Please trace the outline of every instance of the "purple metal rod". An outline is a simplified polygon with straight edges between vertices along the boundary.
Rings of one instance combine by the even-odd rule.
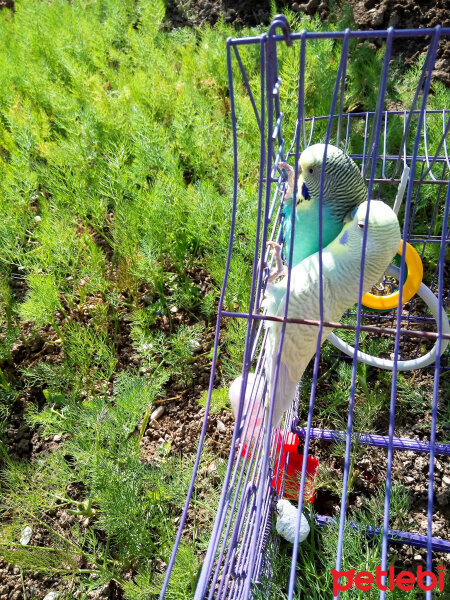
[[[237,192],[237,138],[235,129],[233,129],[234,165],[233,209],[232,214],[231,229],[225,269],[223,285],[219,299],[212,364],[207,401],[205,409],[205,413],[196,456],[190,483],[178,530],[160,594],[160,600],[164,599],[172,572],[184,527],[187,518],[188,510],[192,496],[198,471],[202,450],[206,435],[212,392],[214,384],[214,378],[218,352],[220,330],[221,316],[230,266],[233,247],[233,234],[235,226],[236,216]],[[232,79],[230,79],[230,102],[232,114],[234,112],[234,96],[233,92]],[[227,49],[228,67],[230,73],[231,67],[231,47],[228,43]]]
[[[229,311],[223,311],[222,315],[226,317],[232,317],[248,319],[250,317],[255,320],[272,321],[287,323],[303,324],[320,326],[322,322],[318,320],[295,318],[256,314],[249,315],[245,313],[241,313]],[[438,333],[422,331],[416,331],[404,329],[399,329],[400,335],[413,338],[417,337],[421,337],[432,340],[441,339],[450,339],[450,334],[443,334],[439,335]],[[382,333],[390,335],[395,335],[398,330],[391,328],[359,325],[359,331],[365,331],[371,333],[378,334]],[[357,326],[338,322],[324,321],[322,323],[324,327],[330,327],[336,329],[340,329],[356,331]]]
[[[435,324],[436,320],[432,317],[428,316],[421,316],[406,314],[408,315],[401,314],[400,317],[402,321],[408,323],[408,325],[429,323],[430,324]],[[380,322],[383,320],[388,321],[392,321],[397,317],[393,314],[396,309],[394,309],[388,313],[390,314],[368,314],[366,313],[363,315],[364,319],[373,320]],[[356,316],[356,313],[352,312],[345,312],[346,316]],[[437,331],[434,335],[435,340],[440,337]],[[443,334],[441,339],[445,339],[447,335]],[[431,240],[422,240],[427,243]],[[445,307],[445,301],[443,305]],[[441,243],[441,240],[438,241]],[[420,335],[417,337],[421,337]]]
[[[350,31],[349,35],[350,39],[361,39],[388,38],[389,30],[393,30],[393,38],[432,36],[435,32],[435,28],[423,29],[396,29],[390,28],[387,30],[356,31]],[[344,39],[346,32],[307,32],[307,39]],[[231,38],[231,45],[250,45],[259,43],[261,38],[259,37],[239,38]],[[291,41],[296,41],[300,39],[302,33],[291,33],[290,38]],[[285,36],[274,36],[274,42],[285,41]],[[450,28],[442,28],[441,34],[446,36],[450,34]]]
[[[432,179],[428,180],[418,179],[414,179],[410,182],[417,185],[421,184],[438,185],[446,184],[447,186],[448,180],[442,179]],[[393,179],[391,178],[387,179],[379,178],[374,178],[373,183],[392,183],[399,184],[402,180],[398,178]]]
[[[430,442],[399,437],[392,437],[392,446],[395,450],[423,452],[427,453],[431,453],[431,446]],[[346,434],[344,431],[315,428],[311,428],[309,436],[313,439],[318,439],[332,443],[345,441]],[[355,443],[384,448],[388,448],[390,442],[389,437],[375,434],[361,433],[363,434],[354,434]],[[446,443],[435,443],[435,454],[450,455],[450,444]],[[304,438],[306,435],[306,428],[302,428],[294,427],[293,430],[299,437]]]
[[[381,113],[386,91],[388,70],[394,31],[392,27],[387,30],[387,40],[378,96],[376,114],[374,118],[373,131],[375,132],[373,144],[369,143],[369,159],[371,163],[370,178],[368,188],[368,208],[364,226],[359,287],[357,317],[357,325],[355,335],[355,346],[358,347],[361,328],[361,301],[363,294],[363,281],[367,239],[368,219],[376,166],[375,156],[377,155],[379,142],[379,134],[381,126]],[[355,352],[352,368],[352,375],[347,425],[347,436],[343,480],[343,486],[341,498],[339,528],[336,555],[336,570],[340,572],[341,568],[343,546],[344,530],[349,481],[353,423],[353,415],[356,386],[357,360]]]
[[[278,80],[277,63],[277,54],[276,45],[273,41],[277,27],[284,31],[284,40],[290,46],[290,29],[286,18],[282,15],[277,15],[272,22],[265,40],[265,48],[267,56],[266,64],[267,108],[267,136],[266,175],[270,174],[273,151],[273,116],[274,108],[272,98],[279,93],[275,86]],[[267,478],[270,452],[270,445],[276,385],[278,379],[282,348],[285,334],[286,324],[284,323],[281,330],[277,359],[274,375],[274,383],[271,395],[268,419],[265,419],[264,449],[255,509],[255,524],[260,523],[261,519],[265,487],[264,483]],[[257,543],[259,531],[256,525],[252,533],[249,551],[249,561],[256,562]],[[249,596],[252,579],[250,570],[244,582],[243,597]],[[270,195],[270,186],[266,185],[266,189],[264,214],[268,216],[268,211]],[[265,244],[267,237],[267,219],[265,219],[262,243]],[[287,316],[289,298],[287,294],[284,317]],[[275,102],[276,120],[279,115],[279,104]],[[291,274],[290,269],[287,278],[287,285],[289,289]],[[290,259],[292,265],[292,255]]]
[[[249,96],[258,126],[260,131],[263,129],[261,123],[261,118],[257,108],[255,100],[253,95],[251,89],[247,74],[243,65],[241,57],[238,50],[237,46],[232,46],[243,78],[244,84],[248,92]]]
[[[205,557],[195,593],[195,600],[203,599],[206,593],[223,525],[226,515],[229,498],[229,484],[232,471],[237,439],[237,428],[234,428],[228,466],[216,518],[214,524],[210,543]],[[232,251],[236,216],[238,170],[238,163],[237,136],[236,127],[233,127],[234,182],[233,193],[233,211],[232,224],[230,232],[229,252],[228,259],[230,260]],[[244,354],[243,378],[241,396],[236,419],[240,424],[242,414],[243,400],[245,396],[249,366],[249,354],[251,350],[249,335],[251,321],[247,329],[246,344]],[[231,40],[227,41],[227,61],[231,107],[233,123],[236,122],[231,59]],[[260,39],[261,49],[260,55],[261,66],[261,122],[265,123],[264,68],[264,39]],[[261,148],[258,208],[258,232],[261,216],[263,164],[265,164],[264,143]],[[253,304],[253,297],[255,286],[256,267],[254,266],[252,277],[252,292],[250,302],[250,308]],[[223,285],[221,298],[222,303],[226,287],[226,279]],[[261,127],[261,144],[264,140],[264,127]],[[209,394],[211,394],[213,383],[213,378],[210,382]],[[219,311],[218,316],[218,330],[221,315]],[[216,342],[218,342],[219,331],[216,331]],[[255,245],[255,252],[258,247],[258,240]],[[213,377],[215,364],[211,372]],[[266,234],[266,226],[263,235],[263,238]],[[258,264],[255,260],[254,265]]]
[[[307,430],[303,451],[304,459],[301,472],[298,505],[297,521],[292,553],[288,592],[288,600],[292,600],[295,588],[296,565],[298,550],[302,510],[306,481],[307,460],[309,452],[309,446],[310,440],[309,433],[312,423],[316,388],[319,369],[320,352],[324,320],[323,273],[322,255],[323,235],[323,203],[327,149],[331,138],[332,118],[329,118],[327,126],[324,153],[321,170],[319,196],[319,249],[318,253],[319,259],[319,324],[316,354],[314,362],[313,375],[308,415]],[[345,78],[350,30],[346,29],[341,54],[341,58],[335,83],[330,109],[330,113],[334,115],[341,78]],[[289,250],[293,251],[293,239]],[[288,284],[287,291],[288,298],[290,289]]]
[[[427,570],[431,571],[432,559],[432,528],[433,506],[434,484],[434,461],[436,450],[436,435],[437,413],[439,384],[440,366],[440,353],[441,339],[439,338],[437,342],[437,353],[435,367],[434,383],[432,407],[432,417],[430,443],[431,448],[430,455],[427,518],[428,523],[427,540]],[[443,238],[449,219],[450,189],[449,185],[447,192],[442,232]],[[439,263],[439,275],[440,281],[444,281],[445,244],[444,239],[441,247]],[[439,330],[441,329],[442,307],[443,294],[442,286],[439,286],[438,294],[439,308]],[[431,599],[431,591],[426,591],[426,600]],[[427,577],[427,584],[429,584],[429,577]]]
[[[427,536],[420,535],[393,529],[388,529],[387,536],[390,542],[409,545],[417,547],[426,548],[427,546]],[[431,538],[432,548],[433,552],[446,552],[450,553],[450,541],[445,540],[433,537]],[[374,528],[370,526],[366,526],[362,528],[354,522],[349,522],[349,525],[356,530],[361,530],[369,537],[374,537],[383,533],[380,527]],[[336,525],[337,523],[333,517],[317,515],[315,517],[316,522],[321,526]],[[427,566],[427,570],[431,570],[431,567]]]
[[[248,431],[250,421],[247,419],[245,423],[243,432],[240,436],[241,442],[239,454],[234,469],[229,488],[237,490],[244,488],[246,491],[244,496],[250,495],[250,490],[254,488],[254,483],[250,483],[253,479],[258,476],[258,468],[262,447],[261,441],[262,435],[262,426],[255,432],[256,422],[253,423],[252,431]],[[216,561],[217,566],[215,572],[211,585],[211,589],[214,590],[217,580],[222,562],[226,549],[226,544],[232,525],[234,525],[234,530],[229,545],[229,550],[227,560],[233,548],[237,543],[238,537],[241,532],[231,517],[235,512],[238,500],[238,495],[236,491],[230,511],[230,516],[223,539],[220,553]],[[256,454],[253,450],[250,460],[248,460],[248,450],[246,456],[246,461],[242,460],[243,452],[241,447],[246,441],[248,434],[254,441],[254,446],[256,449]],[[256,394],[250,401],[250,415],[256,408]],[[244,540],[248,529],[248,516],[244,531],[243,538]],[[241,469],[238,480],[236,481],[237,473],[239,469],[239,463],[242,463]],[[259,406],[259,412],[264,413],[264,406]],[[242,499],[238,509],[238,515],[242,508]],[[226,573],[226,564],[223,569],[222,578]],[[222,511],[224,521],[226,514],[226,509]],[[254,385],[258,385],[258,378]]]
[[[400,345],[400,333],[401,323],[400,318],[402,303],[403,287],[400,286],[397,311],[397,331],[395,340],[394,359],[394,367],[391,388],[390,414],[389,425],[389,439],[387,465],[387,475],[383,522],[383,535],[381,553],[381,568],[385,571],[387,564],[388,542],[387,534],[389,527],[390,506],[393,452],[393,442],[395,423],[395,413],[397,389],[397,367]],[[418,121],[411,164],[411,172],[415,174],[416,162],[421,135],[422,126],[431,79],[441,28],[437,26],[435,30],[425,62],[422,73],[427,73],[424,84],[421,111],[418,117]],[[403,230],[406,231],[409,220],[413,185],[409,182],[407,190],[407,194]],[[403,281],[406,266],[405,262],[406,244],[403,244],[400,270],[400,281]],[[380,600],[384,600],[386,595],[384,590],[380,590]],[[385,586],[385,577],[382,577],[382,582]],[[441,328],[440,322],[437,329]]]
[[[400,110],[395,110],[383,111],[383,115],[403,115],[411,113],[415,114],[419,114],[421,112],[420,109],[404,109]],[[363,112],[356,112],[346,113],[347,118],[357,118],[366,117],[366,115],[374,116],[376,113],[373,111],[367,111]],[[437,114],[450,113],[450,109],[427,109],[427,114]],[[318,121],[330,118],[330,115],[319,115],[321,116],[306,117],[306,121],[310,121],[314,120]],[[398,156],[396,155],[390,155],[390,159],[397,160]],[[350,154],[350,156],[358,156],[362,159],[364,155]],[[333,115],[332,114],[332,118],[338,118],[339,114],[337,113]],[[382,158],[383,156],[379,154],[378,158]],[[444,35],[443,30],[441,30],[443,36]]]

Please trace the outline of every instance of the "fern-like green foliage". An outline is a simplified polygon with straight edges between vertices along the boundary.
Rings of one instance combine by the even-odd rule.
[[[137,315],[131,330],[131,334],[138,355],[147,361],[152,372],[163,372],[167,378],[174,377],[184,385],[188,384],[192,381],[195,358],[194,352],[200,347],[200,341],[203,328],[199,325],[188,326],[183,324],[178,327],[174,333],[168,336],[161,331],[148,331],[142,326],[143,318],[145,323],[145,311],[140,311]]]
[[[74,384],[77,391],[84,388],[86,390],[90,389],[93,385],[101,385],[102,382],[108,382],[114,373],[116,362],[113,349],[110,344],[106,334],[96,329],[73,322],[67,326],[65,344],[64,348],[65,352],[65,358],[64,362],[68,373],[73,373]]]
[[[195,592],[195,585],[201,564],[192,546],[182,540],[178,552],[171,579],[166,593],[166,597],[171,600],[190,600]],[[127,600],[146,600],[150,599],[155,600],[158,598],[164,579],[164,573],[155,573],[153,568],[148,568],[140,573],[133,583],[125,583],[124,586]]]
[[[144,561],[151,557],[167,558],[173,535],[171,515],[177,513],[186,491],[190,470],[175,457],[165,457],[163,469],[156,465],[148,467],[141,461],[139,445],[134,434],[145,411],[161,388],[161,380],[156,377],[150,382],[129,373],[124,373],[117,379],[113,403],[103,398],[84,402],[81,410],[77,403],[69,400],[64,406],[47,408],[42,411],[30,410],[28,417],[30,424],[40,424],[43,435],[61,434],[66,440],[64,447],[31,465],[10,463],[4,474],[6,491],[1,504],[13,520],[4,531],[4,545],[11,543],[16,548],[22,527],[42,525],[46,513],[58,506],[74,510],[78,508],[78,502],[72,501],[65,491],[70,483],[82,481],[86,500],[92,508],[95,518],[86,530],[72,529],[70,535],[61,532],[56,524],[48,530],[56,541],[53,549],[46,550],[34,564],[35,570],[56,570],[55,562],[60,556],[51,553],[65,547],[70,550],[69,556],[80,554],[80,549],[89,553],[95,564],[99,563],[105,547],[88,544],[89,531],[100,530],[108,536],[111,552],[123,563]],[[13,550],[1,546],[0,554],[28,567],[32,564],[33,548]],[[76,565],[72,565],[68,570],[76,571]],[[83,543],[78,544],[78,538],[83,539]]]
[[[230,409],[230,405],[228,395],[228,388],[221,388],[217,389],[212,390],[210,406],[210,413],[213,414],[219,413],[223,409]],[[201,397],[198,401],[201,406],[206,408],[208,392],[206,391]]]
[[[168,561],[175,533],[173,519],[179,514],[189,483],[192,459],[173,456],[162,456],[160,464],[148,465],[142,461],[136,430],[144,413],[160,390],[164,379],[156,377],[149,381],[125,371],[116,382],[113,400],[99,399],[84,402],[81,412],[77,402],[69,401],[63,406],[30,410],[27,420],[33,425],[40,424],[43,435],[61,434],[65,441],[61,449],[42,458],[34,464],[9,462],[4,474],[5,491],[1,509],[7,511],[9,518],[1,531],[0,555],[26,568],[44,572],[77,572],[77,558],[86,557],[105,581],[113,576],[125,586],[130,598],[141,597],[150,588],[154,594],[160,582],[148,565],[150,560]],[[188,545],[177,560],[176,572],[182,585],[173,588],[174,598],[183,598],[192,593],[196,575],[192,570],[194,564],[199,565],[194,547]],[[18,541],[25,526],[46,528],[49,535],[48,548],[22,547]],[[45,516],[56,508],[89,517],[82,527],[76,522],[69,531],[60,531],[57,520],[51,521]],[[202,504],[212,516],[219,492],[212,486],[202,492]],[[130,565],[139,571],[136,580],[127,584],[121,577],[121,568]],[[78,485],[82,482],[83,498],[74,501],[66,492],[70,484]],[[203,550],[207,541],[202,534],[200,542]],[[210,501],[211,509],[205,506]]]
[[[29,289],[27,293],[27,298],[20,307],[20,314],[23,321],[32,321],[38,326],[44,326],[50,324],[54,324],[54,315],[55,311],[61,308],[58,289],[55,278],[51,274],[35,273],[31,273],[28,278]]]

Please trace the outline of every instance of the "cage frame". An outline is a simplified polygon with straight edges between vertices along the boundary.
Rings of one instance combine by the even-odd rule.
[[[418,180],[413,177],[408,180],[404,222],[408,226],[412,205],[413,185],[424,182],[423,177],[430,175],[430,184],[447,188],[445,203],[438,270],[439,282],[443,281],[444,255],[449,221],[450,189],[447,179],[435,177],[432,169],[435,164],[444,163],[443,173],[450,168],[446,139],[450,126],[450,109],[441,109],[443,120],[443,139],[433,157],[417,155],[421,133],[428,114],[426,105],[438,43],[442,36],[450,36],[450,28],[417,29],[356,31],[291,33],[285,16],[276,15],[267,33],[249,38],[230,38],[227,42],[227,59],[231,117],[233,125],[233,209],[230,227],[230,238],[223,285],[219,301],[214,349],[207,402],[194,469],[173,550],[160,596],[162,600],[165,596],[186,520],[200,462],[202,446],[205,438],[217,359],[220,327],[223,318],[247,318],[247,330],[242,371],[243,384],[240,404],[233,434],[227,471],[209,545],[197,583],[195,600],[206,598],[250,598],[253,586],[258,584],[262,571],[269,568],[264,558],[275,498],[270,489],[270,457],[274,450],[274,439],[268,430],[258,439],[261,443],[248,460],[261,462],[256,478],[260,484],[253,484],[235,467],[242,455],[239,444],[248,434],[248,423],[244,424],[245,391],[251,366],[254,362],[261,378],[255,385],[266,389],[262,379],[263,364],[255,340],[262,331],[264,321],[278,319],[260,313],[270,259],[264,244],[275,235],[284,183],[277,171],[277,164],[285,156],[285,141],[282,135],[283,114],[280,109],[277,44],[300,42],[299,89],[298,115],[294,140],[286,155],[295,158],[296,177],[302,137],[307,147],[304,95],[305,50],[307,40],[331,39],[342,40],[341,58],[329,115],[312,117],[311,140],[315,121],[329,119],[325,143],[330,143],[332,120],[338,119],[338,146],[345,118],[348,130],[351,119],[357,116],[366,118],[366,134],[371,116],[374,122],[366,154],[352,157],[362,159],[364,173],[370,172],[367,180],[370,199],[374,184],[386,181],[376,177],[376,164],[380,156],[385,173],[386,149],[379,155],[381,129],[391,115],[404,113],[406,130],[401,146],[404,146],[413,114],[419,116],[412,154],[399,153],[391,182],[402,184],[402,177],[396,175],[401,165],[407,165],[415,176],[417,162],[425,162],[427,166],[424,176]],[[427,549],[427,570],[431,570],[432,551],[450,552],[450,541],[432,537],[434,477],[434,459],[437,454],[450,455],[450,444],[436,442],[437,405],[442,345],[448,343],[450,335],[443,331],[445,298],[442,285],[438,285],[438,308],[437,333],[403,329],[401,310],[397,310],[395,328],[384,330],[395,337],[393,376],[391,391],[388,435],[360,434],[357,442],[387,449],[387,482],[383,522],[379,528],[367,528],[367,535],[382,534],[381,568],[386,569],[388,542],[393,541]],[[236,111],[232,62],[235,58],[251,101],[260,132],[261,153],[260,158],[256,241],[248,313],[224,311],[224,301],[233,246],[238,194],[238,148]],[[433,366],[434,376],[430,441],[394,437],[395,411],[400,335],[408,335],[436,340],[436,358]],[[390,487],[394,450],[410,450],[426,453],[430,461],[427,508],[427,536],[389,529]],[[381,76],[377,107],[372,113],[343,113],[343,101],[349,39],[363,40],[382,39],[386,40],[386,53]],[[404,111],[384,111],[383,106],[393,40],[397,38],[429,36],[431,41],[411,108]],[[318,438],[328,441],[345,441],[346,445],[338,539],[336,554],[336,570],[341,570],[351,448],[354,440],[353,425],[357,355],[353,359],[347,428],[346,432],[313,428],[314,397],[320,357],[320,342],[315,356],[307,425],[301,428],[294,417],[295,407],[286,415],[283,436],[294,430],[304,441],[303,456],[308,456],[310,440]],[[261,103],[258,111],[239,52],[239,46],[260,45]],[[361,323],[362,281],[355,326],[323,321],[323,292],[321,288],[320,318],[316,323],[320,340],[323,327],[329,325],[342,329],[350,328],[355,331],[357,345],[361,332],[375,329]],[[245,521],[240,531],[245,548],[239,556],[231,517],[225,526],[228,510],[234,511],[237,520]],[[298,526],[293,546],[288,598],[293,598],[295,585],[295,565],[298,543]],[[299,494],[299,524],[306,482],[306,459],[301,474]],[[256,493],[252,521],[263,526],[250,528],[248,514],[249,493]],[[278,367],[286,323],[310,323],[303,319],[288,319],[286,305],[278,358]],[[231,502],[231,490],[236,484],[244,487],[244,496]],[[316,521],[321,525],[331,524],[333,518],[317,516]],[[403,250],[401,259],[400,281],[404,276],[405,254]],[[255,390],[252,400],[246,407],[247,413],[252,411],[257,395]],[[290,286],[291,267],[287,275],[287,290]],[[400,287],[398,307],[402,307],[402,291]],[[288,264],[292,267],[292,242]],[[219,548],[224,528],[225,540]],[[323,169],[321,188],[323,194]],[[233,563],[232,567],[220,566]]]

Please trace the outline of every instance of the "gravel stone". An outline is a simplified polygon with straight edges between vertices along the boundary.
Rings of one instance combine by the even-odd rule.
[[[217,423],[217,428],[219,432],[223,434],[226,433],[226,427],[224,423],[222,421],[218,420]]]

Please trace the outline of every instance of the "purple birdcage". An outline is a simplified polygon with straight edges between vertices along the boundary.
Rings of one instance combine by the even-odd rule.
[[[195,599],[248,599],[261,589],[261,597],[270,597],[271,555],[269,545],[276,502],[283,493],[290,457],[282,451],[293,435],[303,441],[302,455],[308,458],[312,439],[342,444],[344,453],[339,518],[314,514],[316,524],[338,527],[334,569],[341,572],[352,456],[355,443],[386,449],[386,480],[383,517],[378,527],[365,527],[366,536],[381,536],[380,567],[386,571],[390,543],[426,548],[426,571],[432,571],[434,553],[450,553],[450,540],[433,537],[433,507],[435,498],[435,456],[450,456],[450,444],[437,440],[436,431],[442,373],[449,369],[447,349],[450,333],[447,315],[450,282],[444,261],[450,238],[449,210],[450,202],[449,172],[450,166],[446,137],[450,127],[450,108],[426,109],[439,41],[450,36],[450,28],[375,31],[309,32],[291,33],[285,16],[277,15],[265,35],[227,40],[230,103],[233,126],[234,171],[234,193],[229,248],[218,312],[213,362],[206,410],[190,487],[160,598],[166,595],[197,477],[203,443],[205,439],[217,360],[219,333],[223,318],[247,320],[242,371],[242,390],[223,487],[209,543],[196,585]],[[348,394],[347,429],[339,430],[314,427],[316,398],[322,349],[319,343],[312,367],[308,407],[299,386],[292,408],[286,413],[282,428],[274,431],[264,423],[264,400],[267,390],[264,369],[264,354],[267,335],[264,320],[277,319],[283,323],[275,379],[277,379],[286,322],[306,323],[301,319],[287,319],[288,298],[283,318],[264,315],[263,302],[271,262],[267,241],[283,242],[282,209],[286,181],[278,163],[292,158],[297,166],[301,151],[317,141],[340,146],[359,165],[367,183],[369,199],[384,198],[399,215],[403,241],[413,244],[429,267],[414,297],[405,304],[400,284],[395,307],[381,312],[363,307],[361,280],[358,307],[347,312],[343,323],[324,322],[322,280],[320,294],[320,318],[313,323],[320,333],[326,325],[336,329],[328,339],[335,347],[336,360],[351,362],[352,368]],[[235,240],[240,164],[235,86],[238,79],[254,112],[254,127],[260,137],[260,154],[254,258],[248,312],[242,313],[223,310]],[[390,528],[390,509],[395,451],[405,451],[426,457],[429,471],[426,514],[427,532],[425,536]],[[372,112],[343,112],[351,44],[355,41],[385,42],[376,103]],[[428,436],[394,436],[399,372],[425,368],[434,376]],[[358,362],[392,372],[389,413],[385,432],[355,431],[354,416]],[[430,42],[407,108],[385,110],[394,40],[415,37]],[[340,57],[335,72],[335,82],[328,115],[308,117],[305,78],[310,46],[328,41],[340,46]],[[302,506],[307,500],[311,479],[305,459],[298,478],[298,519],[285,598],[293,599],[295,595],[300,522]],[[279,75],[280,49],[284,52],[296,52],[295,111],[289,108],[293,123],[287,122],[283,109],[283,82]],[[392,345],[383,358],[363,351],[359,342],[363,333],[381,337]],[[259,52],[260,76],[258,86],[248,77],[242,53],[248,49]],[[407,278],[406,243],[395,264],[387,273],[401,282]],[[337,336],[338,331],[354,332],[350,342]],[[291,266],[293,242],[286,262]],[[290,267],[286,275],[288,291],[291,274]],[[275,478],[282,478],[283,485],[274,485]],[[322,235],[322,213],[318,224]],[[270,419],[274,408],[271,398]]]

